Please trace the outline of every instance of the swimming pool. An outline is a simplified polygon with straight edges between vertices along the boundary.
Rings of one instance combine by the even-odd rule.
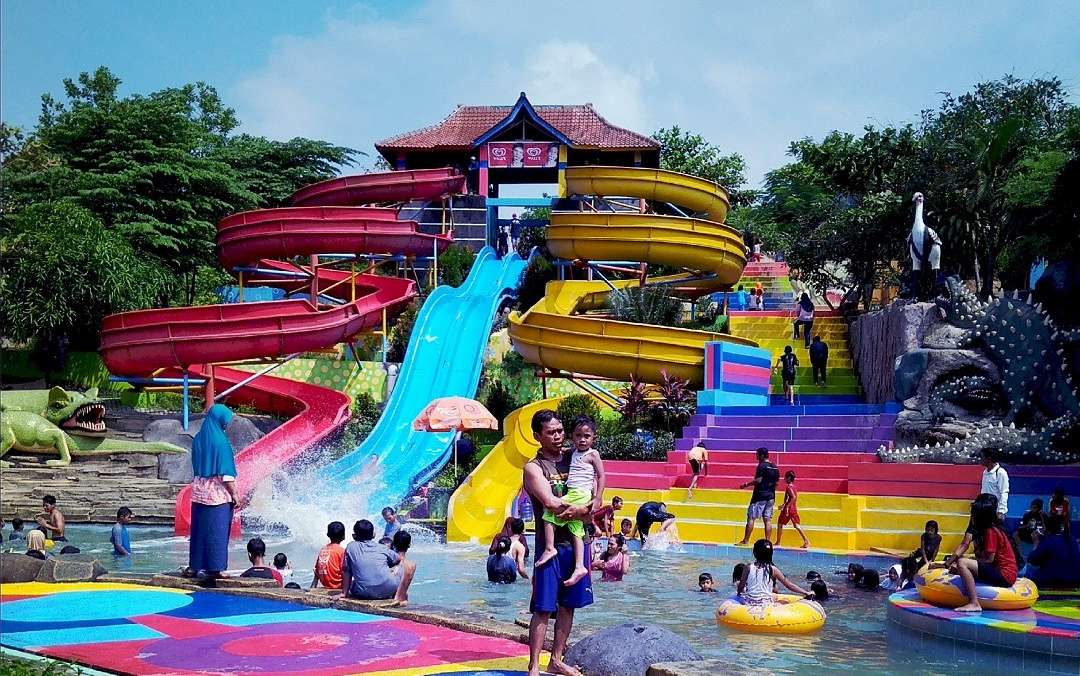
[[[827,603],[828,620],[822,632],[807,636],[773,637],[732,633],[715,625],[714,612],[719,601],[726,597],[734,563],[749,559],[749,550],[691,545],[685,551],[633,552],[630,572],[622,583],[594,582],[595,605],[578,613],[574,635],[580,637],[599,628],[625,622],[654,623],[684,637],[705,657],[725,660],[734,671],[820,673],[840,671],[894,674],[953,672],[959,666],[975,667],[943,643],[941,651],[887,641],[885,611],[887,594],[847,589],[839,576],[829,575],[843,563],[833,557],[778,550],[775,563],[801,585],[809,566],[824,574],[842,597]],[[490,585],[485,578],[486,547],[441,543],[429,533],[417,532],[411,554],[419,565],[410,596],[413,603],[465,609],[505,621],[525,618],[529,599],[528,584]],[[90,553],[98,554],[117,573],[151,573],[176,569],[186,564],[187,539],[173,537],[171,529],[159,527],[130,527],[135,556],[112,567],[107,525],[72,525],[68,533],[71,543]],[[316,546],[280,535],[265,534],[268,556],[285,551],[294,567],[294,580],[306,587],[310,581]],[[699,572],[710,571],[723,590],[719,595],[694,592]],[[246,567],[245,540],[232,544],[229,564],[236,569]],[[977,669],[991,674],[993,670],[980,658]]]

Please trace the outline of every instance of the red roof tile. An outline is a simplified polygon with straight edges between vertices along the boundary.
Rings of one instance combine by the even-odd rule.
[[[374,144],[380,150],[451,149],[468,149],[473,141],[505,118],[512,111],[512,106],[459,106],[454,112],[437,124],[390,138]],[[541,118],[572,140],[574,147],[594,147],[606,149],[659,149],[659,144],[653,139],[611,124],[595,111],[590,104],[580,105],[539,105],[533,107]]]

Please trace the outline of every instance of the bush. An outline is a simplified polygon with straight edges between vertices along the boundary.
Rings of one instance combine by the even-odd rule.
[[[469,248],[456,244],[451,244],[439,255],[438,264],[440,276],[442,283],[452,287],[459,287],[466,279],[475,259],[475,254]]]
[[[547,227],[525,227],[520,233],[516,247],[517,253],[523,258],[527,258],[534,247],[539,247],[541,256],[546,258],[550,256],[546,246],[547,240]]]
[[[621,292],[611,294],[611,307],[616,319],[628,322],[666,326],[675,326],[681,313],[681,302],[677,299],[668,296],[663,288],[646,286],[626,289]]]
[[[596,445],[603,458],[610,460],[625,460],[662,462],[667,460],[667,453],[674,449],[674,436],[664,431],[654,435],[647,433],[621,432],[610,436],[600,436]]]
[[[649,407],[650,429],[675,433],[680,431],[690,419],[696,407],[696,393],[689,385],[687,380],[669,375],[666,371],[662,371],[663,381],[651,388],[652,394],[659,395],[660,399],[651,401]]]
[[[348,449],[355,449],[366,439],[377,423],[381,414],[381,407],[368,392],[363,392],[356,396],[353,402],[350,419],[346,425],[342,435],[342,444]]]
[[[599,421],[601,416],[600,408],[595,399],[587,394],[575,394],[562,399],[557,409],[558,418],[563,424],[568,437],[572,432],[570,425],[575,418],[583,415],[591,417],[595,421]]]
[[[400,363],[404,360],[411,334],[420,308],[426,299],[426,294],[422,293],[411,301],[406,308],[398,317],[390,333],[387,355],[387,361]]]
[[[526,311],[534,305],[544,296],[546,284],[556,278],[556,267],[544,257],[537,257],[526,267],[518,291],[518,299],[517,308],[522,312]]]
[[[503,420],[511,412],[521,406],[502,381],[497,380],[491,384],[484,403],[487,408],[498,421],[501,429]]]

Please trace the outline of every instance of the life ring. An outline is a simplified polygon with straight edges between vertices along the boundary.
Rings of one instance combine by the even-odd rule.
[[[777,595],[777,602],[772,604],[746,604],[737,596],[725,600],[716,611],[716,620],[718,624],[741,632],[771,634],[805,634],[817,631],[824,625],[826,618],[825,611],[818,602],[794,595]]]
[[[950,573],[946,568],[935,568],[918,574],[914,580],[919,596],[926,602],[943,607],[954,608],[964,605],[968,602],[961,577]],[[1039,598],[1038,588],[1030,579],[1020,577],[1011,587],[996,587],[983,584],[976,584],[976,593],[980,605],[986,610],[1019,610],[1031,608]]]

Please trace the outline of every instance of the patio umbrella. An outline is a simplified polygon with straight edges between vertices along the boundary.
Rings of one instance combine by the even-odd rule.
[[[435,432],[454,431],[453,455],[455,474],[457,470],[457,442],[462,431],[477,429],[490,429],[497,430],[499,426],[498,420],[480,403],[474,400],[462,397],[445,397],[436,399],[429,403],[413,422],[413,430]]]

